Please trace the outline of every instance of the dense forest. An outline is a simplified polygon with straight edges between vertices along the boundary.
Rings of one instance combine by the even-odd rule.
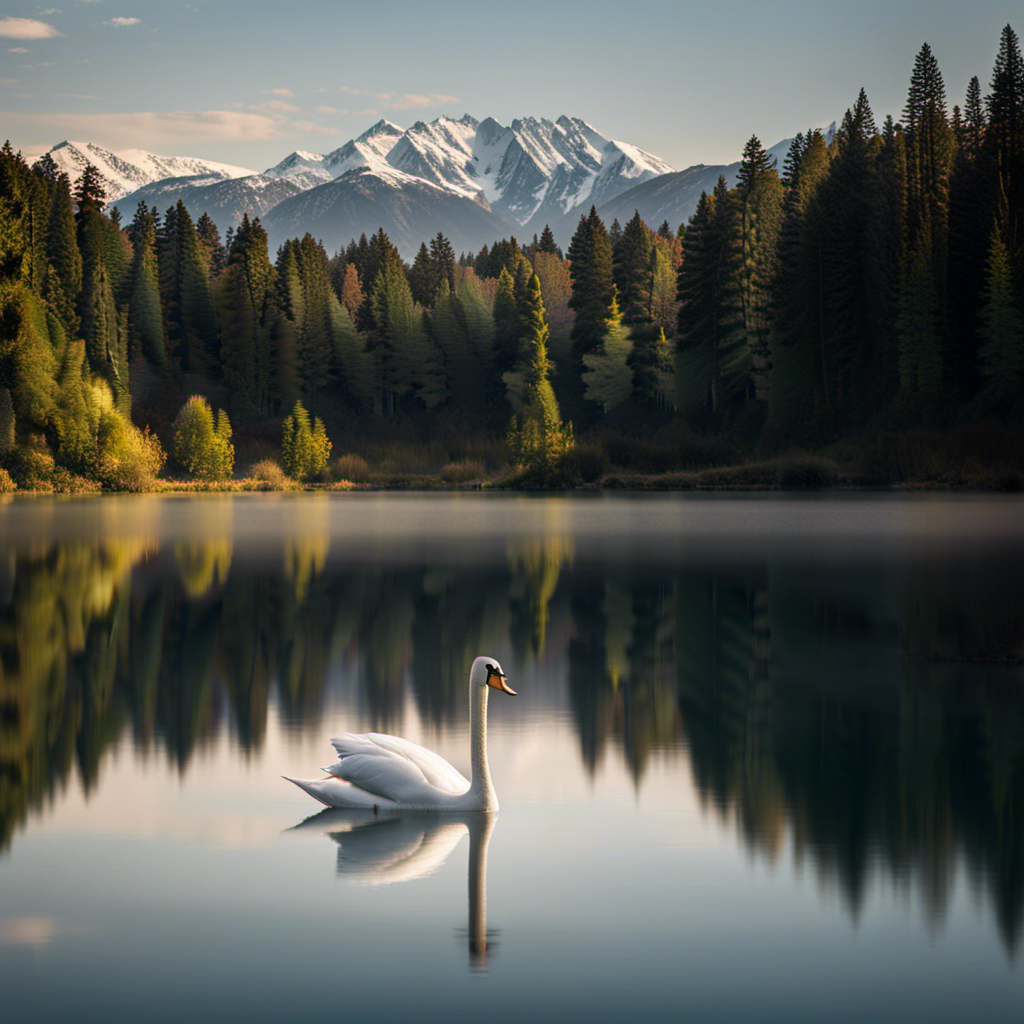
[[[104,214],[104,197],[92,168],[73,186],[47,156],[30,168],[8,143],[0,151],[0,489],[146,489],[172,453],[171,472],[224,477],[281,456],[294,477],[359,480],[381,473],[441,473],[444,479],[559,485],[653,474],[752,464],[793,451],[825,452],[854,481],[919,479],[1020,486],[1024,421],[1024,65],[1015,32],[1005,26],[986,96],[974,76],[962,104],[949,110],[939,66],[927,43],[917,55],[902,117],[877,124],[863,89],[829,143],[816,128],[795,137],[780,172],[755,136],[746,143],[735,189],[722,178],[685,225],[649,227],[637,213],[625,226],[584,215],[564,254],[549,229],[525,246],[512,237],[458,257],[442,234],[424,243],[408,266],[382,230],[330,256],[312,235],[284,243],[272,261],[260,221],[246,218],[223,238],[207,214],[195,218],[181,202],[162,213],[141,203],[130,225]],[[217,456],[200,460],[180,439],[189,415],[213,440]],[[287,450],[291,430],[320,431],[316,459],[281,451],[283,422]]]

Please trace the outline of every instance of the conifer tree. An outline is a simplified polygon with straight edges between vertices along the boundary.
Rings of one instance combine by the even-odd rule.
[[[1008,254],[998,231],[992,231],[983,291],[978,330],[982,380],[984,384],[984,398],[998,407],[1004,405],[1007,399],[1019,398],[1024,377],[1024,322],[1013,300]]]
[[[568,251],[572,289],[569,305],[576,313],[572,333],[575,351],[580,358],[583,353],[597,350],[602,342],[611,310],[615,289],[613,274],[612,243],[593,205],[588,216],[582,216]]]
[[[585,398],[601,405],[606,414],[630,398],[634,389],[634,373],[630,363],[634,343],[618,309],[617,304],[613,299],[612,313],[609,318],[601,351],[583,354],[583,360],[586,370],[581,376],[585,385]]]
[[[432,302],[436,293],[439,282],[436,277],[428,248],[425,242],[421,244],[408,275],[410,288],[414,301],[424,306],[429,306]]]
[[[54,280],[49,289],[55,293],[58,283],[60,298],[54,305],[54,311],[62,323],[69,338],[77,333],[79,324],[74,304],[82,283],[82,261],[76,238],[76,231],[69,180],[66,174],[59,174],[54,180],[53,196],[49,217],[46,258]]]
[[[538,252],[546,253],[556,255],[561,259],[562,257],[562,251],[557,245],[552,231],[549,224],[545,224],[544,228],[541,233],[537,247]]]
[[[618,242],[613,249],[613,273],[623,320],[627,324],[641,324],[649,321],[652,283],[650,263],[653,244],[650,231],[640,217],[638,210],[627,223]]]
[[[522,326],[514,293],[513,278],[504,266],[498,278],[493,309],[495,361],[499,371],[503,373],[513,368],[518,358],[522,331]]]
[[[556,399],[549,378],[551,364],[547,356],[548,331],[538,277],[533,274],[528,285],[528,299],[524,314],[524,358],[522,370],[523,378],[523,413],[514,417],[509,433],[509,442],[514,459],[531,474],[545,480],[554,479],[574,445],[571,426],[562,424]]]
[[[156,228],[154,216],[144,202],[140,202],[129,231],[133,246],[133,258],[128,277],[128,313],[129,347],[134,356],[143,353],[155,366],[162,367],[166,354],[163,319],[160,304],[156,250]]]

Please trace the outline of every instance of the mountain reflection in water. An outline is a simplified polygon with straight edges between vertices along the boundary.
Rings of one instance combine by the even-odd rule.
[[[528,664],[560,666],[581,760],[592,773],[606,757],[622,757],[638,786],[654,751],[685,750],[700,798],[759,856],[775,860],[787,839],[801,861],[838,886],[854,919],[874,878],[886,877],[918,894],[931,922],[942,923],[958,863],[988,897],[1003,945],[1013,954],[1024,922],[1024,566],[1021,547],[840,560],[826,566],[792,549],[742,552],[731,558],[656,556],[620,544],[581,552],[570,533],[505,539],[499,554],[443,556],[427,551],[379,560],[334,554],[328,529],[314,517],[272,546],[237,545],[231,528],[168,540],[144,533],[13,545],[0,556],[0,851],[14,844],[18,830],[77,774],[87,793],[97,786],[106,755],[128,731],[140,748],[160,750],[180,768],[226,730],[246,754],[261,751],[271,704],[293,731],[321,733],[331,666],[344,662],[358,681],[358,707],[375,729],[397,727],[408,687],[422,721],[438,726],[465,720],[465,669],[480,651],[512,649],[519,676]]]

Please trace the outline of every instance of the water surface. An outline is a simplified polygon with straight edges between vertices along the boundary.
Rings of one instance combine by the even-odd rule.
[[[1020,1005],[1024,870],[1024,502],[1015,497],[881,496],[537,496],[339,494],[22,500],[0,505],[0,993],[12,1020],[279,1020],[332,1014],[371,1019],[925,1020],[1018,1019]],[[489,752],[502,809],[496,816],[350,815],[320,809],[280,774],[317,775],[337,731],[381,729],[419,740],[468,769],[466,672],[477,653],[499,657],[520,697],[491,699]]]

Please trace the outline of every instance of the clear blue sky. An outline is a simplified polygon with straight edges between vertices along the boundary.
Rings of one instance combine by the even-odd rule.
[[[165,154],[196,155],[263,170],[296,148],[329,152],[383,116],[403,126],[442,115],[492,116],[505,123],[518,116],[578,115],[609,136],[638,145],[680,168],[696,162],[730,162],[753,133],[768,146],[798,131],[839,118],[864,85],[877,120],[903,108],[913,60],[922,42],[929,41],[943,71],[949,104],[961,103],[970,76],[977,73],[986,91],[1002,25],[1019,15],[1015,30],[1024,33],[1024,7],[985,0],[957,4],[924,0],[863,0],[858,5],[740,0],[719,4],[656,0],[518,0],[514,3],[413,0],[266,0],[173,2],[149,0],[50,0],[51,4],[0,1],[0,133],[26,152],[42,150],[65,138],[96,142],[113,149],[136,146]]]

